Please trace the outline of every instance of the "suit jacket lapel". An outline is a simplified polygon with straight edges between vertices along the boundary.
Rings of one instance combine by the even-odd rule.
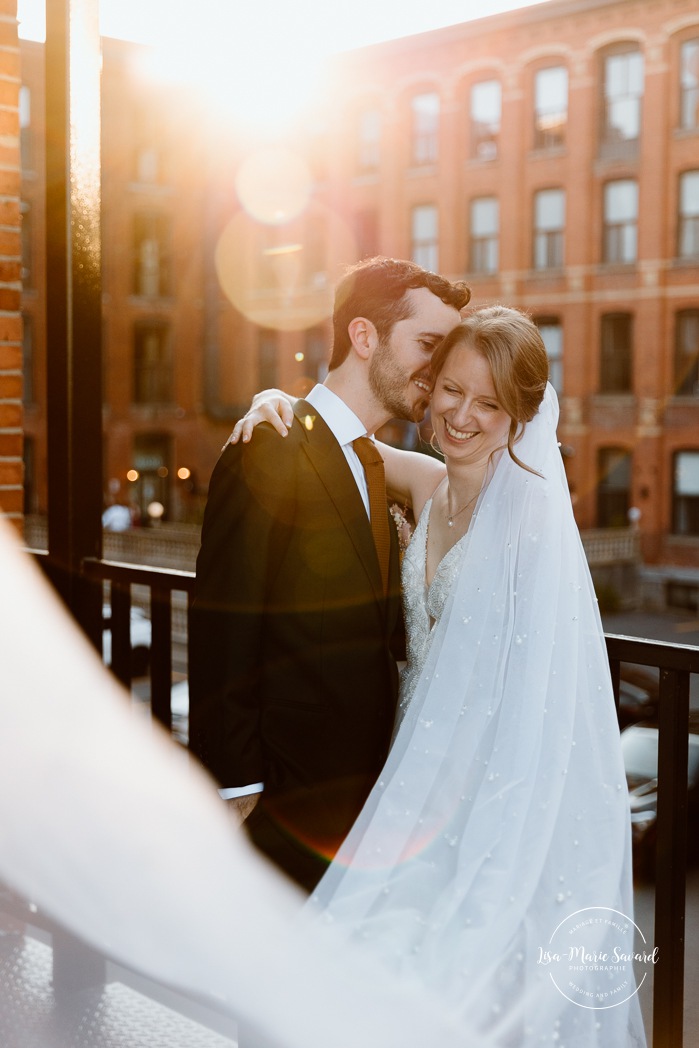
[[[308,433],[308,438],[303,446],[307,455],[338,511],[341,520],[354,546],[370,581],[377,600],[383,600],[383,596],[379,565],[370,524],[364,504],[342,449],[323,420],[308,402],[300,400],[294,405],[294,412]]]

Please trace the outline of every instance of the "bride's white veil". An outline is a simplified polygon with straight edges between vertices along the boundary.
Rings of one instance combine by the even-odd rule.
[[[128,697],[105,670],[0,519],[0,877],[15,890],[106,955],[163,982],[211,1000],[282,1048],[421,1048],[432,1043],[444,1048],[477,1048],[480,1042],[441,1014],[425,994],[416,997],[352,950],[331,951],[332,933],[297,928],[302,896],[235,832],[213,785],[197,767],[187,768],[183,751],[128,710]]]
[[[607,657],[592,583],[573,514],[556,434],[558,401],[550,384],[539,411],[514,447],[519,458],[536,473],[523,469],[504,452],[477,506],[458,579],[434,633],[431,650],[382,775],[351,834],[314,896],[326,921],[361,940],[406,980],[435,987],[453,1015],[469,1018],[479,1030],[497,1030],[496,1044],[523,1046],[545,1043],[612,1048],[644,1043],[637,997],[604,1010],[576,1006],[561,993],[538,958],[562,920],[585,908],[608,908],[632,916],[628,801]],[[615,931],[601,927],[585,934],[591,946],[610,948]]]

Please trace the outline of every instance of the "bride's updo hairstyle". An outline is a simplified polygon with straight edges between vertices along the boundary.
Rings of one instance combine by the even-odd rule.
[[[459,346],[470,346],[483,356],[488,363],[498,402],[511,419],[507,447],[512,459],[523,468],[530,470],[515,454],[514,445],[524,432],[524,427],[537,413],[545,392],[548,376],[548,356],[538,328],[529,317],[516,309],[495,304],[476,311],[469,315],[448,334],[435,350],[431,366],[433,384],[442,371],[453,349]]]

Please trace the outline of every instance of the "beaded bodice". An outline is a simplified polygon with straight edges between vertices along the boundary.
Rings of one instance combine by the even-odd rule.
[[[408,705],[428,654],[434,629],[442,614],[453,583],[457,576],[464,552],[468,533],[461,538],[446,554],[439,564],[430,585],[426,584],[427,539],[432,498],[425,505],[402,562],[402,584],[407,643],[407,664],[401,677],[399,716],[400,720]]]

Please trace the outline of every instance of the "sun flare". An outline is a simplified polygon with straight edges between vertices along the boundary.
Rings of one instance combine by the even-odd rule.
[[[209,111],[220,118],[252,131],[263,137],[281,134],[313,102],[327,54],[320,41],[312,34],[285,33],[283,24],[265,24],[261,13],[253,16],[248,8],[242,14],[237,4],[233,9],[219,5],[213,31],[193,36],[187,32],[187,20],[175,19],[159,33],[142,59],[144,71],[152,78],[163,82],[190,86],[204,97]]]
[[[146,44],[152,52],[148,59],[149,73],[166,83],[186,83],[204,94],[212,113],[268,137],[284,131],[318,94],[320,78],[333,54],[538,3],[546,0],[479,0],[478,4],[455,0],[403,0],[399,7],[370,0],[357,0],[352,4],[336,5],[324,0],[271,0],[251,5],[240,0],[198,0],[194,8],[190,0],[95,0],[99,5],[101,35]],[[19,37],[35,40],[45,40],[45,0],[18,0]]]

